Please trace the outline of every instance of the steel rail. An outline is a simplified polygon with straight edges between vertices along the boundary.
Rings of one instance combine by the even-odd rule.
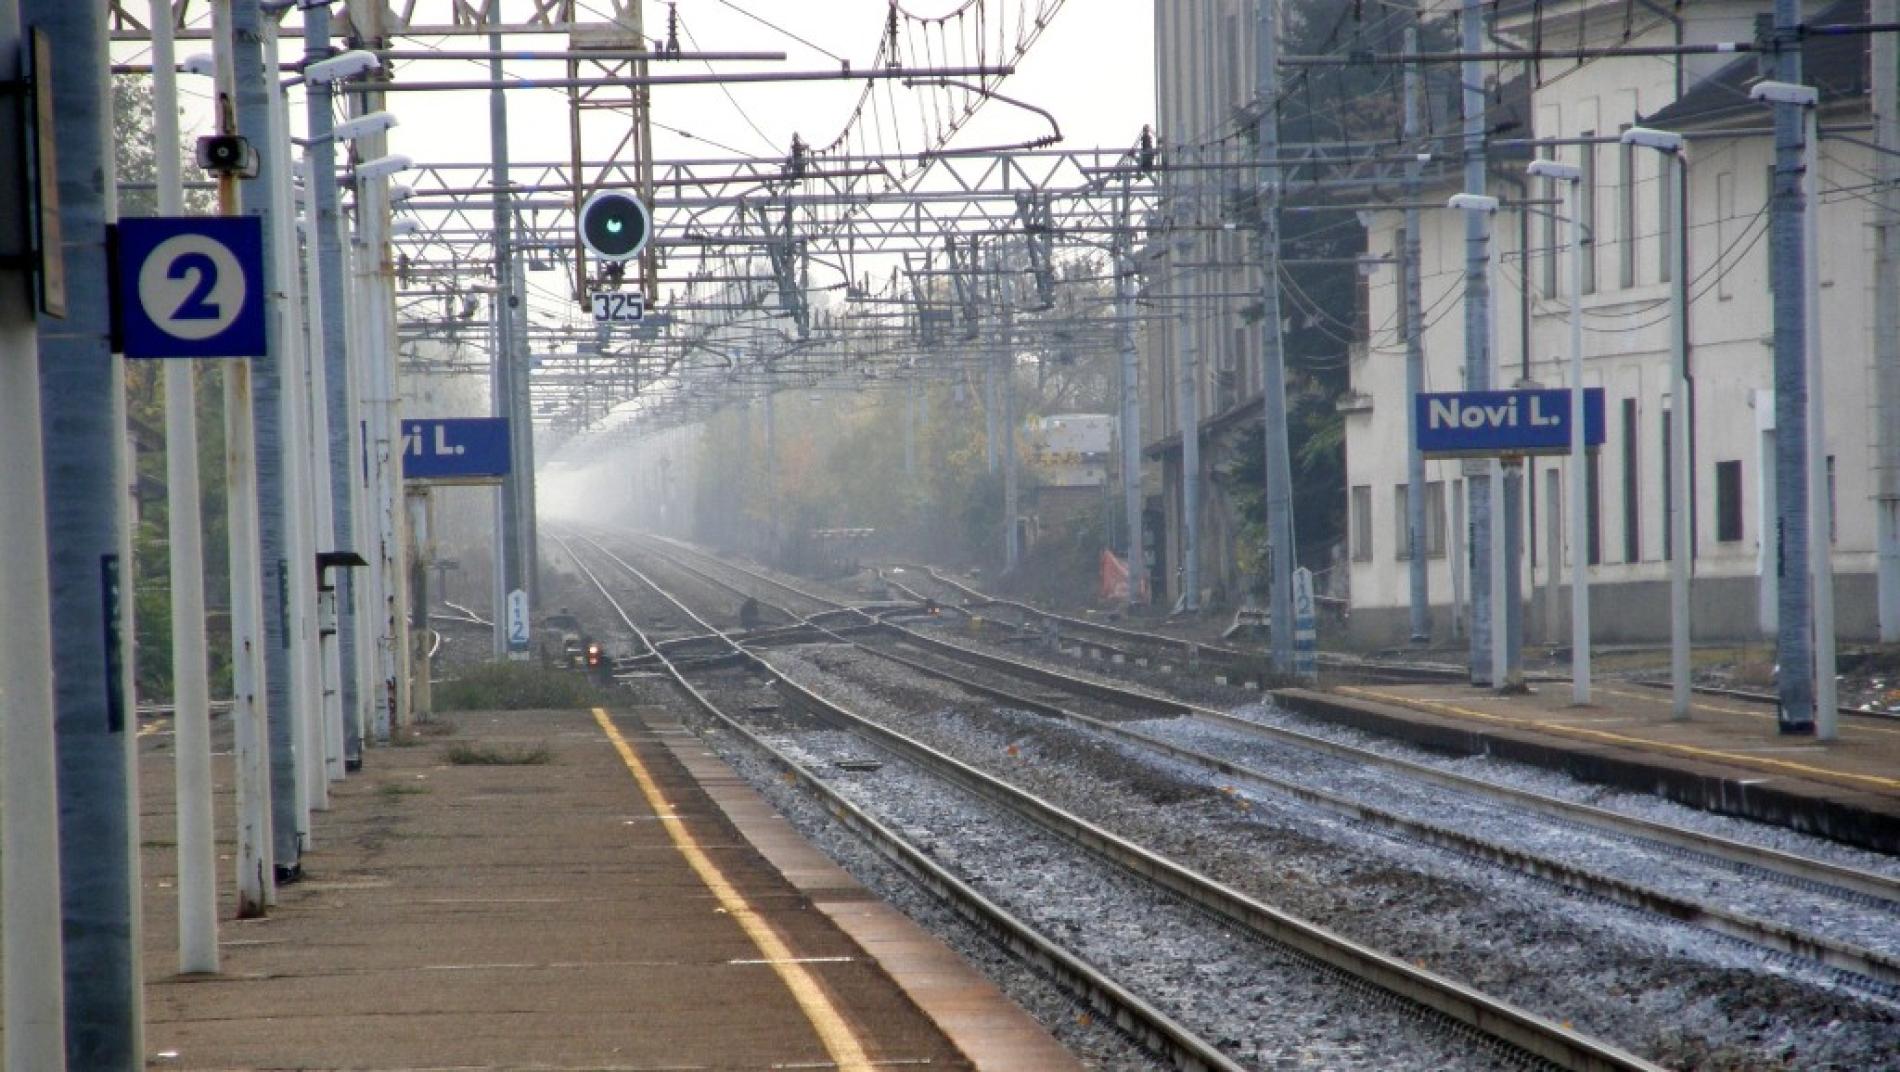
[[[669,677],[699,710],[733,733],[818,798],[828,813],[955,912],[961,919],[1086,1002],[1088,1006],[1153,1051],[1166,1055],[1178,1068],[1200,1072],[1246,1072],[1213,1045],[983,895],[840,794],[821,779],[723,711],[688,680],[683,672],[656,649],[599,578],[558,535],[557,540],[628,628],[657,654]],[[596,549],[684,611],[684,605],[616,554],[594,543]],[[736,652],[744,650],[727,638]]]
[[[980,797],[1007,808],[1056,835],[1103,858],[1125,872],[1232,923],[1260,939],[1474,1031],[1492,1042],[1572,1070],[1659,1070],[1660,1066],[1460,983],[1391,957],[1261,902],[1135,844],[1005,782],[849,710],[796,682],[755,651],[747,652],[753,665],[772,679],[781,695],[796,698],[801,708],[845,730],[868,737],[890,751]],[[611,560],[620,557],[596,544]],[[791,591],[796,587],[772,581]]]
[[[1391,772],[1456,791],[1487,797],[1503,805],[1530,810],[1542,815],[1607,830],[1619,836],[1655,843],[1753,869],[1805,888],[1827,887],[1900,909],[1900,879],[1706,833],[1692,831],[1594,806],[1499,784],[1298,731],[1263,724],[1205,706],[1079,678],[1052,669],[973,649],[882,621],[883,627],[927,650],[1095,698],[1148,709],[1158,714],[1185,714],[1218,727]],[[799,591],[784,582],[717,559],[726,568],[779,587]],[[1893,981],[1894,963],[1883,958],[1884,967],[1874,968],[1870,977]],[[823,598],[802,592],[810,600]]]

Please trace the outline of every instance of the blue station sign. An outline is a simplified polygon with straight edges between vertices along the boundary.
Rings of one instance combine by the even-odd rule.
[[[1571,391],[1566,389],[1422,393],[1416,397],[1416,424],[1419,450],[1427,456],[1507,456],[1564,454],[1570,450]],[[1584,436],[1586,447],[1600,446],[1605,440],[1604,391],[1600,388],[1584,389]]]
[[[116,223],[114,301],[116,342],[127,358],[197,358],[262,356],[266,348],[264,265],[261,220],[256,217],[128,217]]]
[[[406,419],[402,421],[402,456],[405,480],[424,482],[478,484],[499,482],[510,470],[509,421],[505,418],[461,418],[457,419]]]

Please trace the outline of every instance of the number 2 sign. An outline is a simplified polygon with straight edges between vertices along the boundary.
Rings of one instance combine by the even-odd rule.
[[[261,221],[254,217],[153,217],[124,219],[118,223],[114,302],[119,349],[129,358],[262,356],[266,349]]]

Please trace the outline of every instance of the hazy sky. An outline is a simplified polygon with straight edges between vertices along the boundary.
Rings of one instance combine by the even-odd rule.
[[[1056,113],[1070,146],[1128,146],[1153,115],[1152,0],[1066,0],[1003,92]],[[749,155],[783,155],[796,131],[807,143],[826,144],[842,129],[863,83],[824,82],[741,85],[718,87],[662,87],[654,90],[655,152],[659,159],[730,155],[721,145]],[[748,17],[723,0],[681,0],[682,46],[707,51],[785,51],[783,64],[717,64],[721,70],[836,70],[840,56],[860,69],[869,66],[879,44],[886,8],[885,0],[733,0],[739,7],[783,28],[784,34]],[[404,124],[392,143],[419,160],[473,160],[487,157],[485,94],[456,94],[454,99],[416,94],[397,103]],[[518,159],[566,158],[566,101],[559,91],[535,90],[510,93],[511,148]],[[1042,121],[993,101],[960,137],[958,144],[989,144],[1046,130]],[[412,64],[398,75],[420,79],[479,77],[476,64],[433,62]],[[962,0],[907,0],[906,9],[926,17],[956,9]],[[598,140],[589,130],[590,155],[603,154],[613,145],[607,115],[601,115]],[[646,3],[648,37],[664,33],[666,5]],[[706,64],[685,62],[654,65],[655,73],[702,73]],[[558,65],[511,64],[523,76],[559,75]],[[518,47],[551,47],[558,37],[511,41]],[[1033,2],[991,0],[991,7],[1033,7]],[[478,47],[478,41],[440,42],[444,48]],[[915,126],[916,110],[899,108]]]

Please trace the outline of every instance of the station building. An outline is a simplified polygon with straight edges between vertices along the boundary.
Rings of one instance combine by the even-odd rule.
[[[1582,168],[1584,378],[1606,392],[1606,442],[1589,463],[1587,547],[1567,547],[1565,458],[1533,459],[1527,469],[1523,570],[1527,634],[1533,642],[1567,643],[1569,559],[1587,555],[1592,585],[1593,633],[1598,643],[1658,641],[1668,636],[1669,517],[1668,428],[1687,407],[1691,430],[1695,638],[1736,641],[1771,635],[1774,625],[1773,462],[1772,287],[1802,282],[1772,278],[1768,229],[1774,148],[1770,110],[1747,96],[1760,71],[1755,55],[1617,58],[1535,64],[1501,74],[1528,102],[1529,130],[1495,135],[1549,139],[1612,138],[1631,124],[1676,131],[1688,136],[1687,340],[1693,377],[1689,405],[1670,397],[1670,249],[1674,212],[1668,158],[1650,149],[1579,143],[1539,151]],[[1820,299],[1827,429],[1827,466],[1839,635],[1852,639],[1875,636],[1876,470],[1895,463],[1895,445],[1878,442],[1874,362],[1874,303],[1900,300],[1873,288],[1877,215],[1867,36],[1811,37],[1804,49],[1804,80],[1821,92]],[[1403,644],[1408,634],[1409,587],[1405,514],[1408,406],[1399,273],[1387,265],[1368,276],[1368,333],[1351,355],[1351,392],[1345,399],[1351,630],[1361,644]],[[1493,223],[1493,387],[1568,385],[1570,348],[1568,192],[1523,176],[1530,151],[1493,153],[1489,192],[1507,202]],[[1770,3],[1711,0],[1690,5],[1604,3],[1503,4],[1495,31],[1506,46],[1625,46],[1751,40]],[[1460,210],[1427,209],[1421,223],[1426,391],[1463,389],[1465,220]],[[1461,615],[1466,497],[1462,461],[1428,461],[1426,553],[1435,638],[1451,640]],[[1382,260],[1402,253],[1403,211],[1370,214],[1367,253]],[[1867,3],[1810,4],[1812,24],[1865,22]],[[1460,187],[1440,183],[1420,200],[1440,205]],[[1513,90],[1492,85],[1487,97],[1508,100]],[[1564,199],[1558,207],[1511,202]]]

